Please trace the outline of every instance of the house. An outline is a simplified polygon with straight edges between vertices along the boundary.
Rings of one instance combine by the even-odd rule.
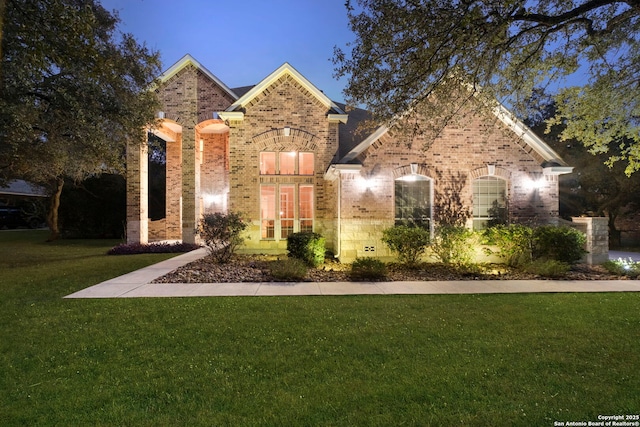
[[[388,257],[392,255],[381,241],[382,230],[401,222],[414,222],[433,229],[434,224],[458,215],[469,227],[480,228],[496,218],[512,221],[550,221],[558,216],[558,175],[572,172],[556,152],[501,106],[484,117],[471,115],[461,122],[449,124],[425,150],[424,136],[403,132],[403,118],[362,133],[357,125],[368,116],[365,110],[346,111],[344,105],[331,100],[287,62],[254,86],[231,89],[188,54],[162,74],[157,90],[164,108],[158,115],[161,125],[151,131],[166,142],[166,219],[150,222],[147,217],[147,142],[131,142],[127,155],[127,238],[129,242],[169,239],[196,242],[195,228],[204,213],[239,211],[250,224],[244,251],[251,253],[286,253],[286,236],[297,231],[314,231],[326,237],[327,246],[342,262],[365,256]]]

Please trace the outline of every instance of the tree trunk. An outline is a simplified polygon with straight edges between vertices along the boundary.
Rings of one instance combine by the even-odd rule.
[[[52,195],[50,200],[50,204],[49,211],[47,215],[47,222],[50,229],[50,235],[47,241],[53,241],[58,239],[60,234],[58,220],[58,212],[60,204],[60,198],[62,191],[64,183],[64,178],[58,177],[56,181],[56,190]]]

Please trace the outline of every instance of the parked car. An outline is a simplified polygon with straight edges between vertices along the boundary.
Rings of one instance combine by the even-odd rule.
[[[33,228],[38,228],[44,226],[44,221],[41,216],[37,215],[36,213],[22,207],[4,205],[6,206],[0,206],[0,229],[3,229],[7,228],[12,229],[24,227]]]

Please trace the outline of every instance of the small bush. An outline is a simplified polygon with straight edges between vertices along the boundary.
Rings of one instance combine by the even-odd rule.
[[[543,277],[554,278],[560,278],[566,276],[570,269],[570,265],[568,263],[551,259],[538,259],[523,267],[523,270],[529,273],[536,274]]]
[[[387,273],[387,268],[385,263],[377,259],[369,257],[359,258],[354,261],[351,266],[350,277],[354,280],[379,280],[385,278]]]
[[[530,263],[533,259],[532,253],[533,241],[533,228],[522,225],[516,224],[506,225],[498,225],[486,229],[483,233],[486,245],[494,245],[499,248],[497,255],[504,259],[505,263],[512,267],[519,267]]]
[[[305,262],[296,258],[291,258],[286,260],[278,260],[270,262],[269,265],[270,271],[273,278],[284,281],[298,281],[304,279],[307,274],[308,268]]]
[[[325,252],[325,238],[318,233],[310,232],[300,232],[289,235],[287,239],[287,249],[289,253],[289,256],[303,261],[309,266],[316,267],[320,265],[324,262]]]
[[[392,251],[396,253],[400,262],[405,264],[410,267],[416,266],[420,258],[425,252],[430,242],[430,231],[426,228],[403,225],[399,225],[383,230],[383,235],[382,240]]]
[[[624,276],[628,276],[632,278],[636,278],[640,277],[640,262],[637,262],[630,258],[628,259],[618,258],[618,260],[609,260],[602,264],[605,269],[610,272],[615,274]]]
[[[204,240],[210,254],[215,261],[221,263],[225,263],[229,261],[236,250],[245,240],[239,235],[249,225],[244,222],[239,213],[234,212],[230,212],[226,214],[221,213],[207,214],[201,219],[195,232]]]
[[[128,244],[120,244],[110,249],[107,253],[109,255],[127,255],[153,253],[185,253],[200,248],[201,245],[184,243],[152,243],[148,244],[134,243]]]
[[[434,257],[444,264],[449,265],[451,264],[460,266],[471,265],[473,257],[473,252],[475,245],[474,238],[476,233],[463,226],[453,226],[445,225],[436,227],[435,236],[431,248]]]
[[[584,248],[586,241],[586,236],[580,231],[570,227],[562,226],[554,226],[549,225],[535,228],[533,234],[533,259],[539,259],[539,258],[559,261],[571,264],[578,262],[586,252]]]

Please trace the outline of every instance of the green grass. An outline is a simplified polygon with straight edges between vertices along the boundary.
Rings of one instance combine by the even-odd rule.
[[[66,300],[62,296],[168,256],[103,256],[114,241],[64,241],[53,244],[40,243],[46,235],[30,232],[0,232],[0,425],[129,426],[233,426],[278,425],[385,426],[393,425],[552,426],[554,421],[596,420],[599,414],[637,414],[640,410],[640,294],[563,294],[428,296],[249,297],[207,298]]]

